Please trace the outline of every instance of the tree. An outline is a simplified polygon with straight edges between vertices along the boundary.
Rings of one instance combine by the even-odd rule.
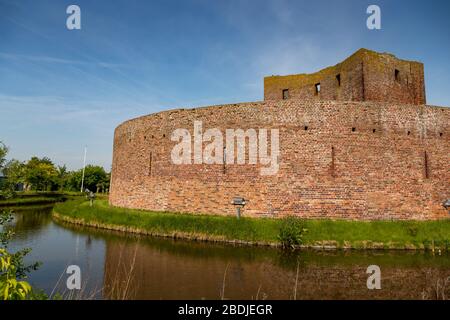
[[[21,183],[25,183],[25,165],[24,163],[14,159],[8,161],[4,167],[3,172],[6,178],[3,185],[3,189],[4,195],[6,194],[10,196],[14,196],[17,185]]]
[[[1,172],[4,176],[3,168],[6,161],[6,155],[8,151],[8,149],[0,140],[0,174]],[[4,190],[9,188],[6,188],[6,185],[7,186],[4,180],[5,180],[3,176],[1,174],[0,177],[0,198],[6,198],[10,197],[9,192],[5,192]]]
[[[8,153],[8,149],[1,140],[0,143],[0,169],[1,171],[6,161],[6,154]]]
[[[109,176],[106,172],[103,167],[99,166],[89,165],[85,167],[84,188],[96,192],[100,190],[105,190],[106,187],[109,186]],[[81,168],[80,170],[73,172],[69,180],[69,184],[72,190],[76,191],[80,190],[82,179],[82,174],[83,170]]]
[[[8,148],[4,143],[0,141],[0,170],[2,169],[4,164],[5,164],[6,160],[6,155],[8,152]]]
[[[56,171],[57,169],[57,178],[56,180],[58,188],[59,191],[65,190],[68,186],[69,179],[70,177],[70,173],[67,169],[66,165],[62,165],[64,166],[57,166]]]
[[[14,159],[6,162],[6,156],[8,149],[0,140],[0,171],[5,177],[0,180],[0,197],[5,198],[13,197],[18,184],[23,183],[26,190],[46,191],[65,190],[79,191],[81,186],[82,174],[82,169],[75,171],[69,171],[65,165],[61,166],[55,166],[53,162],[47,157],[40,158],[35,156],[26,162],[22,162]],[[84,188],[97,192],[105,192],[109,189],[110,174],[105,171],[102,166],[88,165],[85,170]]]
[[[29,184],[33,190],[40,190],[44,191],[53,190],[57,185],[57,180],[58,174],[57,170],[52,162],[49,158],[45,157],[41,159],[37,157],[33,157],[25,164],[25,182]]]
[[[3,169],[3,174],[7,177],[8,181],[8,182],[16,184],[20,183],[24,183],[25,173],[25,164],[22,162],[15,159],[12,159],[6,163]]]

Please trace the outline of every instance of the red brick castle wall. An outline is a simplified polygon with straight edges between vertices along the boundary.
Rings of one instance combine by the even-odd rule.
[[[450,118],[450,109],[438,107],[367,102],[306,101],[286,100],[210,107],[188,110],[167,111],[127,121],[118,127],[115,132],[110,203],[116,206],[156,210],[234,215],[234,209],[230,202],[234,196],[241,196],[249,200],[243,215],[257,216],[261,215],[278,216],[290,214],[311,218],[392,219],[433,219],[449,215],[440,203],[449,198],[450,182],[450,143],[448,126]],[[203,121],[203,129],[218,128],[223,131],[228,128],[278,128],[280,136],[280,167],[277,175],[261,176],[259,165],[239,164],[222,165],[195,164],[177,165],[172,163],[170,155],[175,142],[170,140],[171,133],[178,128],[188,128],[192,133],[194,120]]]
[[[383,83],[383,71],[371,76],[370,68],[375,66],[366,66],[364,94],[367,99],[388,101],[343,101],[335,96],[323,96],[327,90],[325,84],[321,85],[321,97],[303,100],[290,96],[288,100],[270,99],[266,89],[264,102],[259,102],[167,111],[134,119],[123,123],[115,129],[110,203],[115,206],[165,211],[234,215],[236,210],[230,201],[237,195],[249,200],[243,211],[243,216],[264,216],[279,217],[291,214],[308,218],[335,218],[368,220],[381,219],[435,219],[449,217],[448,211],[442,207],[442,202],[450,197],[450,140],[449,135],[450,109],[419,104],[425,97],[419,77],[423,80],[423,68],[417,67],[417,79],[407,85],[415,90],[401,90],[402,82],[398,83],[398,94],[388,96],[379,82]],[[261,164],[248,164],[249,151],[246,147],[246,164],[173,164],[170,153],[177,142],[170,140],[175,129],[185,128],[194,136],[194,121],[202,121],[204,131],[215,127],[225,134],[226,129],[279,129],[279,171],[273,175],[261,175]],[[346,93],[352,88],[346,86],[343,75],[341,86]],[[406,81],[404,70],[400,66],[400,81]],[[354,92],[356,98],[360,88],[356,88]],[[412,100],[406,105],[403,100]]]
[[[329,67],[312,74],[300,74],[284,76],[272,76],[264,78],[264,100],[278,100],[283,99],[283,90],[288,90],[288,98],[301,99],[331,100],[346,101],[375,101],[408,104],[426,104],[424,77],[424,68],[423,63],[398,59],[394,55],[386,53],[379,53],[365,49],[360,49],[350,57],[335,66]],[[315,90],[320,83],[320,91]]]

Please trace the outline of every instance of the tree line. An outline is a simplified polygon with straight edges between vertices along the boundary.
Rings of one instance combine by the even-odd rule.
[[[18,189],[18,186],[22,186],[24,191],[80,191],[82,180],[82,169],[74,171],[69,171],[65,165],[61,166],[55,165],[50,158],[46,157],[40,158],[35,156],[26,161],[20,161],[15,159],[7,160],[6,157],[9,149],[0,141],[0,173],[4,174],[0,182],[1,188],[5,192],[9,191],[13,192]],[[109,188],[110,173],[106,172],[103,167],[94,165],[87,165],[85,168],[84,187],[94,192],[107,192]]]

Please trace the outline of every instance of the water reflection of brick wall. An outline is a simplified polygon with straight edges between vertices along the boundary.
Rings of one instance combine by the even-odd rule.
[[[111,298],[118,298],[125,290],[127,298],[150,299],[220,299],[224,290],[224,298],[233,299],[293,299],[296,274],[296,258],[288,263],[279,257],[280,252],[276,250],[255,251],[249,248],[245,249],[232,248],[212,251],[196,245],[189,249],[179,248],[175,245],[167,248],[145,244],[121,244],[110,242],[107,247],[105,267],[105,295]],[[382,290],[368,290],[366,286],[367,275],[366,270],[368,264],[377,261],[377,257],[366,258],[355,253],[332,260],[311,254],[303,260],[300,254],[296,299],[409,299],[436,298],[436,292],[442,294],[441,286],[443,279],[450,277],[450,270],[448,266],[448,257],[435,257],[447,261],[447,267],[426,263],[420,258],[409,257],[408,263],[401,263],[405,256],[397,256],[398,265],[381,261],[380,265],[382,272]],[[450,282],[444,292],[449,298]],[[345,259],[352,259],[351,264]]]

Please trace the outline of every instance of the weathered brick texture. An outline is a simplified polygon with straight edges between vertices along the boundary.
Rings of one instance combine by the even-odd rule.
[[[283,90],[288,90],[288,99],[305,99],[351,101],[369,101],[390,102],[402,104],[425,104],[424,65],[419,62],[398,59],[393,55],[385,53],[379,53],[365,49],[360,49],[350,57],[335,66],[329,67],[312,74],[300,74],[284,76],[273,76],[264,78],[264,100],[279,100],[283,98]],[[316,92],[316,85],[320,84],[320,92]]]
[[[247,103],[162,112],[128,121],[120,125],[115,132],[110,203],[116,206],[168,211],[233,215],[236,209],[230,204],[233,197],[240,196],[249,200],[242,214],[248,216],[269,216],[278,217],[291,214],[309,218],[380,219],[433,219],[449,217],[441,202],[450,197],[449,108],[425,106],[425,93],[423,64],[399,59],[389,54],[381,54],[365,49],[361,49],[341,63],[310,75],[272,76],[264,79],[264,102]],[[248,148],[246,154],[247,164],[191,164],[177,165],[172,162],[171,151],[176,144],[170,138],[173,131],[180,128],[188,129],[193,137],[194,121],[203,121],[203,130],[217,128],[225,135],[226,129],[278,129],[280,136],[280,167],[277,175],[261,176],[261,164],[248,164]],[[316,87],[320,82],[320,92],[316,92]]]
[[[402,99],[400,93],[394,102],[349,102],[314,99],[307,100],[289,99],[167,111],[134,119],[123,123],[115,129],[110,203],[115,206],[166,211],[235,215],[235,209],[231,203],[233,196],[241,196],[249,200],[243,211],[243,216],[268,216],[279,217],[290,214],[310,218],[333,218],[370,220],[379,219],[436,219],[450,216],[441,203],[450,196],[450,143],[449,132],[450,108],[414,104],[400,104]],[[176,143],[169,138],[175,129],[186,128],[193,134],[193,123],[198,120],[203,122],[203,129],[218,128],[224,133],[226,129],[280,129],[280,170],[273,176],[260,176],[260,164],[228,165],[208,164],[176,165],[171,162],[171,150]],[[365,93],[373,96],[377,92],[375,87],[368,86]]]

